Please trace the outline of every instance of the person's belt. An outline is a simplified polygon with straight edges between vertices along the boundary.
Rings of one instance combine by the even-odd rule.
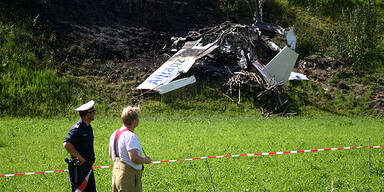
[[[126,165],[135,170],[139,171],[141,170],[138,170],[132,167],[128,164],[122,161],[121,161],[119,157],[115,157],[115,160],[114,161],[120,162]],[[145,170],[144,169],[144,164],[142,164],[142,168],[141,171]]]

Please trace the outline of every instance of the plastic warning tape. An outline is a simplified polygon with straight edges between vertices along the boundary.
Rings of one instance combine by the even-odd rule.
[[[201,157],[186,159],[169,160],[161,161],[156,161],[149,163],[152,164],[164,163],[173,162],[185,161],[196,160],[213,158],[222,158],[235,157],[248,156],[248,157],[252,156],[256,156],[275,155],[287,154],[304,153],[310,152],[329,151],[340,150],[349,149],[368,148],[368,146],[359,146],[357,147],[348,147],[332,148],[316,149],[306,150],[288,151],[278,152],[258,153],[244,154],[234,155],[214,156]],[[384,146],[372,146],[369,148],[384,148]]]
[[[243,154],[233,155],[213,156],[200,157],[184,159],[171,160],[157,161],[150,162],[149,164],[155,164],[166,163],[177,162],[186,161],[197,160],[215,158],[224,158],[235,157],[239,157],[248,156],[246,157],[255,156],[278,155],[287,154],[305,153],[312,152],[329,151],[342,150],[351,149],[368,148],[368,146],[360,146],[356,147],[346,147],[332,148],[316,149],[306,150],[286,151],[278,152],[258,153]],[[67,172],[68,170],[66,169],[64,170],[45,171],[37,172],[24,173],[10,174],[0,175],[0,177],[6,177],[22,175],[29,175],[46,173]],[[92,167],[93,169],[106,168],[110,168],[114,166],[112,165],[108,166],[104,166]],[[372,146],[369,148],[384,148],[384,146]]]
[[[12,176],[27,175],[32,175],[36,174],[49,173],[64,172],[68,172],[68,169],[63,169],[65,170],[60,170],[48,171],[34,172],[24,173],[10,174],[0,175],[0,177],[8,177]],[[106,166],[92,167],[93,169],[100,168],[109,168],[114,166],[112,165],[108,166]]]

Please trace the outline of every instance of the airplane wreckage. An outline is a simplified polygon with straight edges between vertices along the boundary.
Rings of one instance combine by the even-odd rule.
[[[262,22],[256,22],[251,25],[244,25],[226,22],[218,26],[211,27],[189,32],[187,36],[183,37],[172,37],[172,44],[168,49],[175,54],[171,57],[154,72],[143,82],[136,88],[148,92],[156,92],[163,94],[196,82],[196,79],[201,79],[209,77],[213,78],[220,79],[227,91],[224,95],[234,102],[240,105],[240,90],[246,88],[251,88],[255,94],[254,98],[262,104],[263,114],[266,115],[279,113],[284,114],[287,108],[286,103],[281,101],[279,90],[286,85],[288,80],[308,80],[307,76],[292,71],[298,57],[298,55],[295,51],[296,43],[296,37],[292,28],[288,29]],[[238,94],[238,102],[231,98],[231,94]],[[186,77],[174,80],[180,75]]]

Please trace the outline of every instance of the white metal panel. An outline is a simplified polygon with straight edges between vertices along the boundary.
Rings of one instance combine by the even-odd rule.
[[[278,83],[286,84],[290,75],[291,71],[292,71],[298,57],[298,55],[295,51],[290,48],[286,46],[265,66],[263,72],[267,73],[269,77],[274,78],[277,82]]]
[[[295,72],[291,72],[289,79],[290,80],[309,80],[306,76],[306,75],[299,73]]]
[[[155,91],[157,91],[161,94],[163,94],[185,86],[196,82],[196,80],[194,76],[190,76],[190,77],[177,80],[171,82],[167,84],[160,86],[156,88],[155,87]]]
[[[141,84],[136,88],[139,89],[145,89],[152,90],[159,86],[164,85],[168,83],[178,76],[180,73],[182,68],[186,69],[187,68],[189,69],[193,64],[196,60],[192,57],[174,57],[176,58],[172,58],[167,61],[152,74]]]
[[[199,40],[186,42],[181,50],[180,50],[161,66],[142,83],[136,89],[157,90],[158,87],[163,86],[169,83],[174,79],[181,73],[186,73],[192,66],[196,60],[208,54],[218,47],[218,45],[216,45],[217,41],[206,45],[202,46],[198,43],[202,40],[200,38]]]
[[[286,38],[288,46],[294,50],[295,50],[296,46],[296,41],[297,41],[295,33],[294,35],[294,31],[293,27],[288,31],[286,33]]]

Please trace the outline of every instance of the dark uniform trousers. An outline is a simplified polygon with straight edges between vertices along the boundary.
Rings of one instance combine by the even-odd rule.
[[[76,167],[70,164],[68,166],[68,171],[72,189],[72,192],[74,192],[77,188],[82,183],[89,172],[91,168],[92,167],[88,164],[77,167],[77,179],[76,181],[75,170]],[[94,172],[92,171],[89,177],[87,186],[86,187],[84,190],[84,192],[96,192],[96,187],[94,175]]]

